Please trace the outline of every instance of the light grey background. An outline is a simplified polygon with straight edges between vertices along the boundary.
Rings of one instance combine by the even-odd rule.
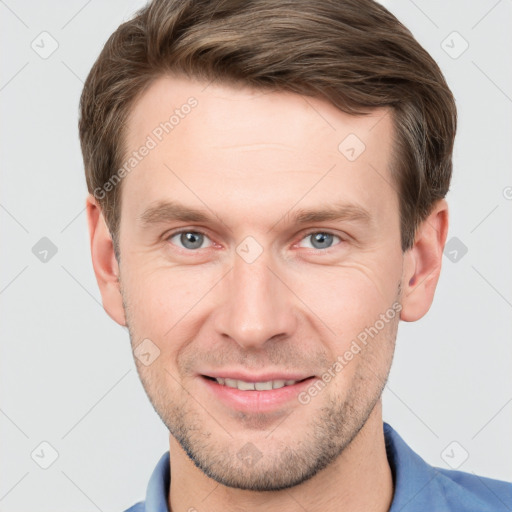
[[[99,511],[122,510],[144,498],[148,477],[161,454],[168,449],[168,434],[145,395],[135,370],[127,332],[105,314],[91,265],[84,205],[86,189],[77,131],[78,101],[85,78],[108,36],[144,2],[135,0],[46,2],[0,1],[1,73],[0,77],[1,163],[0,215],[2,235],[0,255],[0,297],[2,335],[0,359],[0,510],[9,512],[62,510]],[[424,319],[412,324],[401,323],[395,359],[384,397],[384,417],[428,463],[512,481],[512,325],[512,171],[512,63],[512,1],[392,1],[384,2],[439,63],[456,98],[459,112],[459,126],[454,156],[454,179],[448,198],[451,210],[451,254],[446,255],[434,305]],[[57,253],[42,263],[31,249],[45,236],[57,247]],[[51,448],[41,442],[48,442],[59,456],[47,470],[39,465],[51,462]],[[54,39],[59,47],[45,59],[40,54],[51,50]]]

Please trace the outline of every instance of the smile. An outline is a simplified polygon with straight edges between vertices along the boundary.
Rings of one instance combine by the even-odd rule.
[[[226,378],[219,378],[214,379],[221,385],[237,389],[243,391],[253,390],[254,391],[267,391],[293,385],[301,381],[291,380],[272,380],[261,382],[249,382],[241,380]]]

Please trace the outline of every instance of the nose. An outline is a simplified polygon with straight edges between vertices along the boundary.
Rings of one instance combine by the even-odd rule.
[[[218,333],[222,336],[231,338],[243,348],[247,350],[260,348],[269,340],[274,338],[291,336],[296,328],[296,318],[294,314],[293,301],[294,295],[283,278],[276,270],[271,258],[267,256],[266,250],[255,261],[249,263],[235,253],[233,267],[222,283],[222,291],[224,300],[221,307],[217,310],[215,325]]]

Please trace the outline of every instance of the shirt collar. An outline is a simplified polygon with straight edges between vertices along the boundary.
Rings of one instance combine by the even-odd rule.
[[[439,496],[436,496],[434,490],[438,488],[429,484],[440,474],[410,448],[395,430],[389,424],[383,423],[387,457],[392,472],[394,485],[394,493],[392,503],[389,512],[404,512],[408,510],[417,510],[420,501],[423,510],[434,509],[439,503]]]
[[[170,486],[170,452],[168,451],[162,455],[155,468],[150,478],[147,488],[145,504],[145,512],[169,512],[167,500]]]

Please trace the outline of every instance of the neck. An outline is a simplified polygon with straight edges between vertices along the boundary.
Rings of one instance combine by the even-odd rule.
[[[207,509],[211,512],[225,512],[237,510],[244,510],[252,512],[293,512],[307,510],[311,512],[332,512],[346,511],[385,512],[389,511],[393,496],[393,480],[386,453],[383,430],[381,401],[379,401],[362,429],[334,462],[310,479],[297,486],[279,491],[257,492],[231,488],[220,484],[207,476],[195,466],[174,438],[170,435],[170,453],[171,481],[168,503],[170,512]]]

